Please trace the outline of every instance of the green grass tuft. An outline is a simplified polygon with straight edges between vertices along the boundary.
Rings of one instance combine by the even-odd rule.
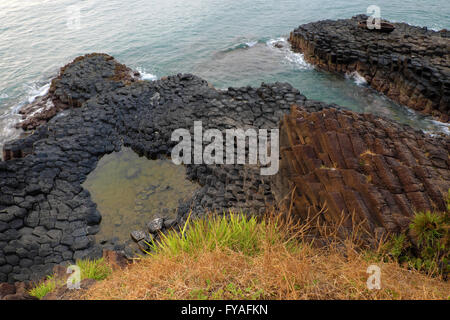
[[[442,275],[446,278],[450,272],[450,216],[449,211],[443,213],[435,212],[423,212],[417,213],[409,227],[411,233],[410,237],[405,234],[393,235],[384,247],[384,252],[397,261],[402,264],[406,264],[409,268],[420,270],[432,275]],[[450,192],[448,203],[450,203]]]
[[[270,226],[264,221],[258,222],[254,216],[250,217],[240,214],[231,212],[226,215],[211,215],[206,218],[202,219],[191,220],[189,216],[184,228],[177,231],[173,230],[165,234],[161,234],[161,241],[149,243],[150,249],[147,253],[151,255],[163,254],[174,255],[184,252],[194,254],[203,250],[212,251],[216,249],[227,249],[243,253],[244,255],[251,256],[259,253],[264,242],[269,241],[273,243],[282,237],[277,222],[269,222]]]
[[[95,260],[77,260],[76,264],[80,269],[80,274],[81,280],[88,279],[93,279],[98,281],[106,279],[112,272],[111,267],[105,262],[103,258]],[[46,280],[43,281],[29,291],[29,294],[40,299],[49,293],[53,291],[59,286],[65,285],[65,281],[61,279],[57,279],[53,276],[48,276]]]
[[[103,258],[95,260],[78,260],[76,263],[77,266],[80,267],[81,275],[81,280],[86,279],[93,279],[98,281],[106,279],[110,275],[112,271],[111,267],[105,262]]]
[[[46,280],[42,282],[38,285],[29,291],[30,295],[38,298],[39,299],[43,298],[46,295],[56,289],[56,281],[52,276],[48,276]]]

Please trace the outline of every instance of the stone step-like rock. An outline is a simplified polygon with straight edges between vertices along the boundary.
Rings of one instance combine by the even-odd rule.
[[[319,112],[307,112],[301,107],[294,106],[290,114],[285,116],[281,125],[280,141],[281,155],[280,171],[273,186],[277,200],[293,199],[293,213],[303,220],[320,211],[325,204],[327,209],[320,218],[325,222],[339,222],[343,212],[347,219],[343,224],[350,229],[361,222],[369,232],[400,232],[406,229],[415,213],[421,211],[446,210],[445,198],[450,186],[450,139],[446,137],[431,137],[409,127],[400,125],[392,121],[369,115],[333,109],[325,109]]]

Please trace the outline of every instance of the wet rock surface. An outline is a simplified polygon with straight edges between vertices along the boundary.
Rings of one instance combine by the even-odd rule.
[[[35,280],[51,273],[55,265],[71,263],[77,259],[102,257],[103,249],[126,252],[127,246],[114,240],[96,241],[95,236],[98,232],[101,216],[89,192],[82,187],[87,175],[95,169],[100,158],[106,154],[119,151],[124,147],[131,147],[137,154],[153,159],[170,156],[176,142],[170,141],[174,129],[185,128],[193,133],[194,121],[202,121],[204,130],[211,128],[220,130],[240,128],[270,129],[279,128],[279,120],[290,111],[291,104],[298,105],[313,118],[321,116],[320,111],[339,107],[305,99],[299,91],[286,83],[262,84],[260,88],[244,87],[220,91],[213,88],[204,80],[189,74],[179,74],[156,81],[118,81],[110,77],[118,70],[127,70],[109,56],[93,54],[76,59],[52,84],[59,97],[78,97],[79,106],[67,108],[49,119],[27,117],[28,123],[40,123],[30,136],[6,144],[4,148],[5,161],[0,162],[0,282],[9,282]],[[419,204],[426,207],[430,201],[440,206],[439,192],[449,181],[448,138],[432,138],[403,125],[373,117],[363,123],[370,129],[361,128],[361,122],[354,121],[356,133],[371,129],[366,143],[373,151],[383,154],[383,158],[374,160],[367,168],[381,174],[389,172],[391,166],[398,164],[400,183],[391,175],[379,177],[392,193],[401,195],[406,185],[417,185],[418,190],[408,188],[407,195],[417,195],[416,200],[405,199],[405,206]],[[224,165],[188,164],[186,170],[188,179],[197,182],[200,186],[191,199],[178,207],[176,220],[151,223],[152,229],[166,230],[184,222],[190,211],[193,219],[211,211],[222,212],[229,209],[256,214],[264,213],[267,207],[275,204],[274,199],[282,188],[273,182],[273,177],[260,175],[260,165]],[[313,126],[309,129],[326,140],[322,142],[338,146],[336,136],[319,135],[320,129]],[[153,236],[146,229],[145,234],[134,233],[133,238],[144,249],[147,238]],[[397,208],[402,212],[403,207],[391,205],[392,199],[386,198],[389,204],[381,209],[386,216]],[[409,149],[397,157],[390,154],[393,143]],[[333,111],[337,116],[361,117],[354,113]],[[430,156],[423,158],[415,155],[421,150],[428,150]],[[340,165],[344,154],[331,159]],[[281,175],[288,185],[291,175]],[[441,175],[441,180],[436,181],[436,171]],[[69,77],[64,73],[78,70]],[[389,167],[385,171],[373,166]],[[68,77],[72,82],[60,83]],[[348,152],[345,144],[340,152]],[[394,161],[404,161],[403,167]],[[389,145],[382,144],[386,138]]]
[[[294,50],[304,53],[306,60],[326,70],[347,73],[358,72],[373,88],[400,103],[427,114],[431,114],[443,122],[449,122],[450,110],[450,40],[446,31],[438,32],[402,23],[393,23],[396,29],[390,33],[382,33],[366,29],[358,28],[358,21],[367,21],[367,16],[359,15],[350,19],[332,20],[325,20],[302,25],[292,32],[289,40]]]
[[[72,62],[62,68],[57,78],[53,79],[48,94],[40,97],[31,104],[21,109],[19,112],[23,116],[23,120],[17,126],[25,130],[31,130],[46,122],[62,110],[75,107],[79,107],[86,101],[93,97],[106,91],[114,90],[138,79],[139,73],[133,71],[124,65],[117,62],[111,56],[104,54],[97,54],[95,53],[77,58]]]

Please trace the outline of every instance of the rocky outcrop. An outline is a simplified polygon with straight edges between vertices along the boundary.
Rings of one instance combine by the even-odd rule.
[[[160,236],[172,230],[179,231],[184,227],[179,220],[170,218],[157,218],[150,221],[147,225],[147,231],[139,230],[133,231],[129,234],[132,240],[137,243],[139,249],[144,252],[151,250],[150,245],[154,242],[160,240]]]
[[[382,33],[366,29],[358,28],[358,21],[366,21],[367,16],[361,15],[352,18],[333,21],[325,20],[302,25],[292,32],[289,39],[293,49],[304,53],[305,59],[323,69],[343,73],[357,72],[366,79],[367,83],[375,89],[402,104],[424,113],[432,115],[444,122],[450,121],[450,39],[447,32],[437,32],[413,26],[403,23],[394,23],[396,29],[391,33]]]
[[[100,257],[103,247],[95,241],[95,235],[98,231],[101,217],[88,191],[83,189],[81,185],[103,155],[120,150],[122,146],[130,146],[137,154],[151,158],[170,156],[171,149],[176,143],[171,141],[171,133],[178,128],[193,129],[193,121],[202,120],[204,129],[213,128],[223,131],[227,128],[277,128],[279,119],[289,108],[292,103],[301,104],[306,98],[288,84],[277,83],[254,88],[231,88],[227,91],[219,91],[209,86],[207,82],[193,75],[181,74],[152,82],[144,81],[117,82],[110,79],[118,65],[110,56],[93,54],[80,58],[63,70],[55,85],[58,96],[77,97],[81,107],[66,109],[47,121],[29,121],[41,124],[28,137],[4,144],[5,161],[0,163],[0,282],[24,281],[38,279],[51,272],[54,265],[69,263],[76,259]],[[236,209],[251,212],[263,212],[267,204],[271,204],[273,199],[268,178],[260,176],[258,166],[232,165],[187,165],[187,178],[197,181],[201,187],[190,201],[178,209],[180,220],[192,209],[194,215],[202,215],[208,210]],[[66,84],[62,79],[71,79]]]
[[[94,53],[76,58],[72,62],[61,68],[58,76],[52,80],[50,88],[48,93],[42,97],[37,98],[34,102],[18,111],[24,120],[16,125],[25,130],[31,130],[46,122],[52,118],[59,112],[66,109],[74,107],[79,107],[86,101],[102,92],[111,91],[135,81],[139,80],[139,73],[133,71],[124,65],[117,62],[110,55]]]
[[[358,114],[353,112],[328,108],[318,112],[309,112],[300,107],[293,106],[290,114],[285,116],[281,124],[280,142],[281,158],[280,171],[273,186],[278,200],[293,199],[293,213],[302,219],[312,218],[325,204],[327,209],[319,218],[326,223],[337,223],[342,219],[342,212],[346,218],[344,226],[350,230],[357,224],[361,224],[370,234],[405,231],[417,211],[446,211],[445,197],[450,187],[450,137],[432,137],[395,122],[368,114]]]

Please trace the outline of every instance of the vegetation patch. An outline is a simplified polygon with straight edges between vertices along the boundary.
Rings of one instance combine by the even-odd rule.
[[[42,282],[32,289],[29,292],[30,295],[40,299],[42,298],[49,293],[55,290],[57,286],[57,281],[52,277],[54,276],[48,276],[46,280]]]
[[[447,202],[448,211],[443,213],[435,212],[423,212],[417,213],[409,227],[408,234],[404,233],[397,235],[393,235],[385,245],[383,252],[387,258],[392,258],[399,263],[409,268],[425,272],[430,275],[437,276],[442,276],[445,280],[450,272],[450,190]]]
[[[129,299],[133,300],[152,299],[190,299],[207,300],[237,299],[241,300],[280,299],[449,299],[450,283],[415,270],[408,270],[396,261],[380,258],[381,250],[364,250],[356,244],[357,234],[347,239],[339,239],[328,232],[327,246],[316,246],[313,241],[307,240],[312,228],[317,231],[317,226],[307,226],[277,217],[270,216],[260,220],[235,213],[224,216],[212,216],[207,219],[189,220],[182,230],[161,235],[161,241],[151,243],[152,250],[125,270],[114,271],[106,280],[97,283],[80,295],[79,299]],[[381,290],[370,290],[367,285],[367,268],[374,264],[381,269]]]
[[[81,280],[88,279],[93,279],[98,281],[106,279],[112,272],[112,268],[105,262],[103,258],[95,260],[77,260],[76,264],[80,269],[80,274]],[[46,279],[38,284],[29,292],[31,296],[37,297],[39,300],[49,293],[54,291],[58,287],[66,284],[66,279],[57,278],[55,275],[51,275]]]
[[[170,231],[166,234],[161,233],[161,240],[157,242],[153,241],[150,245],[149,255],[153,256],[158,255],[169,255],[174,256],[183,253],[194,255],[201,251],[228,250],[239,252],[247,256],[253,256],[259,254],[263,249],[264,244],[271,243],[271,244],[282,241],[283,236],[281,228],[280,220],[262,221],[258,222],[256,217],[230,212],[228,215],[211,215],[206,218],[190,221],[190,215],[183,229]]]

